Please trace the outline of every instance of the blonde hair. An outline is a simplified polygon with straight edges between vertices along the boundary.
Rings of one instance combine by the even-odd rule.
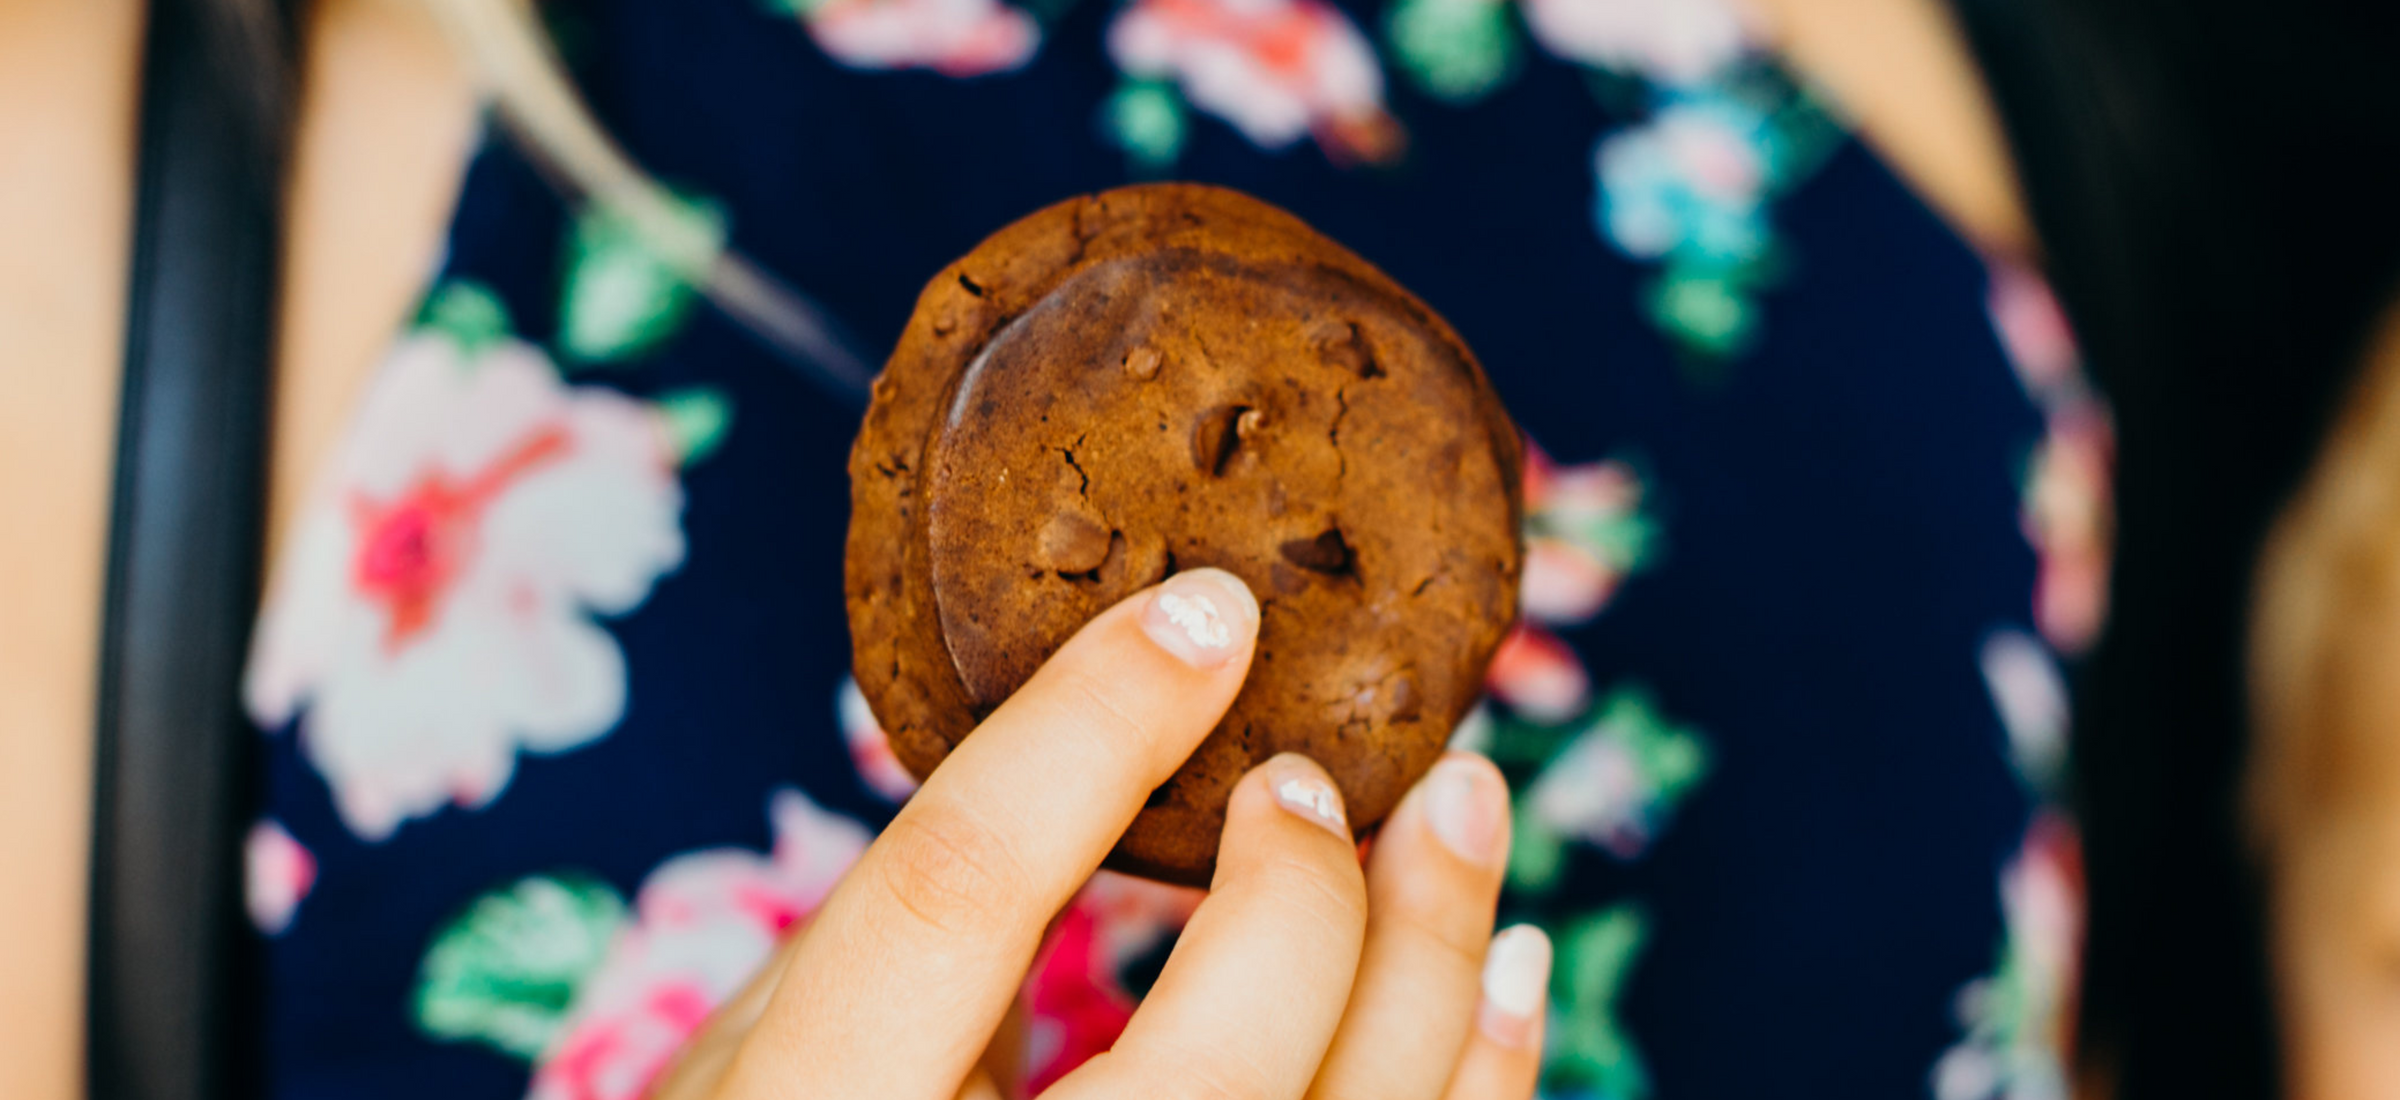
[[[605,132],[572,86],[527,0],[423,0],[464,60],[480,76],[500,118],[512,135],[571,195],[623,221],[653,253],[716,306],[835,389],[851,396],[863,396],[872,371],[840,338],[819,308],[735,251],[685,211],[669,191],[639,168]]]
[[[2400,755],[2400,730],[2379,730],[2376,723],[2400,711],[2400,678],[2389,675],[2400,658],[2400,311],[2385,317],[2352,393],[2300,492],[2275,523],[2259,560],[2249,640],[2252,728],[2256,730],[2245,794],[2252,842],[2265,855],[2290,854],[2292,844],[2358,807],[2356,801]]]

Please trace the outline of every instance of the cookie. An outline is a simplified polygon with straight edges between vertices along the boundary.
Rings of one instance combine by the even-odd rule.
[[[1434,760],[1479,693],[1486,664],[1515,617],[1520,561],[1522,442],[1468,348],[1440,318],[1377,270],[1282,211],[1229,190],[1154,184],[1068,200],[1004,228],[928,284],[882,376],[851,458],[852,505],[845,577],[857,682],[903,763],[922,777],[1095,613],[1180,569],[1213,565],[1242,577],[1262,604],[1259,642],[1245,686],[1222,723],[1145,808],[1110,857],[1110,867],[1171,881],[1204,884],[1211,873],[1229,791],[1246,770],[1282,750],[1309,754],[1333,775],[1360,830],[1378,822]]]

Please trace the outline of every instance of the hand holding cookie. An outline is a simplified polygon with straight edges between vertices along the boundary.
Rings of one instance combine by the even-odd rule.
[[[1522,559],[1521,439],[1468,347],[1444,321],[1382,272],[1289,214],[1234,191],[1161,183],[1068,200],[1007,226],[931,279],[881,377],[854,449],[846,584],[856,680],[903,764],[927,775],[1084,623],[1110,605],[1181,570],[1212,566],[1243,578],[1264,606],[1255,667],[1218,726],[1151,796],[1109,857],[1110,868],[1195,886],[1209,882],[1235,782],[1278,753],[1301,752],[1328,769],[1362,833],[1381,821],[1440,756],[1455,725],[1480,696],[1485,668],[1514,619]]]
[[[1260,611],[1248,588],[1227,572],[1198,568],[1130,596],[1085,626],[941,763],[774,968],[715,1019],[653,1094],[663,1100],[834,1097],[934,1100],[1005,1095],[982,1065],[1051,918],[1095,870],[1149,798],[1216,726],[1242,686],[1256,647]],[[1507,789],[1488,761],[1461,753],[1445,757],[1399,801],[1362,870],[1338,785],[1307,757],[1283,753],[1251,770],[1234,785],[1211,887],[1157,982],[1114,1049],[1056,1083],[1045,1097],[1376,1097],[1388,1100],[1519,1100],[1533,1095],[1550,948],[1531,928],[1489,935],[1508,844]]]

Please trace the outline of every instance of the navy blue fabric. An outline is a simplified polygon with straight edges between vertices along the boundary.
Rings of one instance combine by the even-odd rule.
[[[1934,1058],[1959,1034],[1949,1004],[1959,985],[1991,966],[2001,932],[1996,882],[2028,813],[1974,655],[1988,629],[2027,621],[2035,561],[2019,529],[2016,472],[2041,428],[1990,333],[1980,262],[1863,149],[1850,143],[1773,212],[1796,268],[1764,301],[1764,339],[1712,383],[1696,382],[1638,305],[1650,268],[1616,253],[1592,228],[1594,141],[1614,125],[1574,69],[1536,54],[1511,85],[1473,108],[1441,106],[1392,81],[1389,104],[1411,133],[1409,157],[1393,169],[1334,167],[1311,145],[1268,153],[1198,112],[1176,176],[1233,186],[1290,209],[1413,288],[1465,334],[1524,429],[1562,463],[1625,456],[1642,469],[1665,537],[1659,565],[1627,582],[1603,616],[1568,633],[1602,687],[1631,678],[1650,685],[1662,710],[1706,732],[1716,765],[1645,859],[1625,864],[1589,849],[1570,856],[1572,897],[1644,900],[1655,931],[1630,983],[1623,1015],[1662,1096],[1922,1096]],[[320,881],[298,926],[271,944],[272,1092],[285,1100],[515,1097],[527,1087],[524,1065],[481,1047],[429,1039],[411,1022],[409,991],[433,930],[476,894],[534,872],[574,868],[631,893],[669,855],[715,845],[767,846],[766,798],[783,784],[872,823],[890,812],[853,777],[832,706],[848,660],[841,588],[846,453],[859,412],[828,396],[725,318],[707,310],[639,365],[577,378],[645,395],[704,381],[730,392],[737,417],[721,452],[684,472],[688,556],[635,613],[610,623],[631,668],[629,709],[612,734],[575,752],[522,758],[507,793],[486,809],[437,813],[371,845],[346,831],[293,736],[270,737],[270,811],[317,856]],[[1134,178],[1096,120],[1116,79],[1100,46],[1108,5],[1087,0],[1050,26],[1040,55],[1022,71],[978,79],[849,71],[827,60],[795,21],[743,0],[606,0],[566,9],[571,57],[597,112],[638,161],[668,182],[723,202],[735,246],[827,307],[874,358],[890,348],[924,278],[992,231],[1041,205]],[[494,287],[530,339],[556,327],[567,209],[519,155],[496,143],[475,160],[460,200],[445,270]],[[1378,12],[1352,0],[1350,14],[1372,29]]]

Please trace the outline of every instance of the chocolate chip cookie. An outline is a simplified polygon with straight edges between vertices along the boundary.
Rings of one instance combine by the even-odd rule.
[[[853,495],[845,580],[858,683],[904,764],[923,776],[1093,614],[1180,569],[1214,565],[1244,578],[1261,602],[1260,641],[1244,688],[1217,730],[1149,803],[1111,856],[1110,866],[1171,881],[1207,882],[1232,785],[1253,765],[1286,749],[1311,755],[1339,782],[1355,826],[1377,823],[1432,761],[1478,694],[1485,666],[1515,616],[1520,560],[1522,442],[1466,346],[1439,317],[1380,272],[1284,212],[1231,191],[1192,185],[1151,185],[1068,200],[1004,228],[930,282],[881,378],[850,461]]]

